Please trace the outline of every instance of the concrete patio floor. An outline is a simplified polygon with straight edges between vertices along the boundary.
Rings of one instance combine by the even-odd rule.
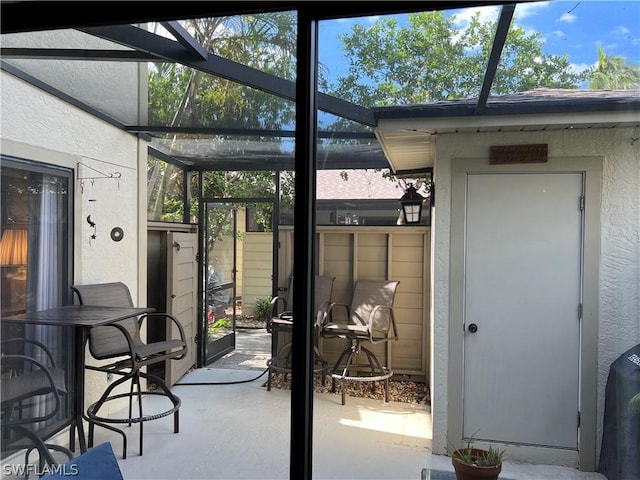
[[[127,428],[129,442],[127,459],[122,459],[122,442],[118,436],[101,428],[96,429],[95,444],[111,441],[125,480],[162,479],[248,479],[264,480],[289,478],[290,391],[276,389],[266,390],[265,362],[269,355],[269,336],[262,330],[239,330],[236,350],[208,367],[195,370],[183,377],[173,389],[183,402],[180,411],[180,432],[174,435],[172,416],[149,422],[144,426],[144,455],[138,456],[138,426]],[[420,480],[422,471],[427,479],[453,478],[439,472],[453,472],[449,457],[431,454],[431,420],[429,406],[348,397],[345,406],[341,405],[339,394],[316,394],[314,398],[313,479],[354,479]],[[606,480],[604,476],[564,467],[522,464],[505,461],[500,479],[525,480]],[[145,408],[162,410],[163,398],[150,396]]]

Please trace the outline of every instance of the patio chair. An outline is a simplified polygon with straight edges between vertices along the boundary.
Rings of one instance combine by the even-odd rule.
[[[178,360],[184,357],[187,352],[184,329],[179,321],[169,313],[149,313],[143,315],[122,320],[113,325],[93,327],[89,333],[89,348],[92,356],[99,360],[111,360],[105,364],[86,366],[86,369],[121,376],[111,383],[98,400],[87,408],[87,414],[89,425],[88,447],[93,446],[94,427],[97,425],[120,434],[123,439],[123,458],[126,458],[127,446],[127,438],[123,430],[114,427],[109,424],[139,424],[139,452],[143,454],[143,423],[174,414],[174,433],[179,433],[179,409],[182,401],[172,392],[161,378],[146,371],[143,367],[169,360]],[[119,307],[134,307],[128,286],[119,282],[85,285],[75,285],[71,288],[77,296],[80,304]],[[180,338],[147,343],[141,339],[141,326],[146,319],[150,321],[162,320],[177,327]],[[144,415],[141,398],[146,395],[162,395],[170,400],[172,407],[162,412]],[[126,397],[129,401],[128,418],[103,417],[102,407],[110,401]],[[113,393],[114,389],[131,380],[129,393]],[[152,383],[158,388],[152,390],[142,391],[140,378]],[[138,415],[133,415],[133,402],[135,396],[138,406]]]
[[[2,340],[0,395],[1,401],[2,457],[7,452],[26,449],[25,458],[25,465],[29,464],[30,453],[35,449],[39,454],[39,469],[43,472],[45,464],[50,467],[58,465],[51,451],[61,452],[70,460],[73,456],[72,452],[63,446],[46,442],[41,436],[42,423],[53,418],[62,411],[62,397],[67,394],[65,372],[57,367],[50,352],[44,344],[38,341],[20,338]]]
[[[350,306],[345,304],[331,303],[321,319],[320,336],[324,338],[343,338],[348,340],[348,345],[341,354],[331,370],[332,382],[332,390],[335,391],[335,382],[340,381],[343,406],[345,402],[345,381],[369,382],[384,381],[384,400],[388,403],[388,379],[394,374],[389,367],[381,364],[377,357],[370,349],[363,346],[364,341],[373,344],[387,343],[398,338],[393,309],[394,298],[399,282],[384,280],[358,280],[355,284]],[[366,354],[367,363],[356,363],[357,355]],[[342,316],[338,316],[341,309]]]
[[[268,317],[266,327],[267,332],[272,334],[271,350],[272,358],[276,356],[278,349],[278,337],[280,332],[287,332],[291,331],[292,320],[293,294],[293,281],[294,277],[290,275],[288,285],[286,288],[284,297],[279,295],[272,298]]]
[[[267,390],[270,391],[272,378],[275,373],[282,373],[286,376],[291,370],[291,363],[292,343],[290,342],[278,349],[278,333],[292,333],[294,319],[291,311],[286,309],[293,307],[293,277],[290,278],[286,299],[279,297],[272,298],[272,308],[267,330],[272,333],[272,358],[267,361],[268,371]],[[324,317],[324,311],[330,303],[333,285],[335,277],[329,276],[316,275],[315,279],[314,302],[314,312],[316,312],[316,318],[312,320],[317,335],[318,317]],[[316,345],[314,345],[314,372],[322,374],[322,385],[325,381],[325,374],[328,370],[328,364],[322,357]]]

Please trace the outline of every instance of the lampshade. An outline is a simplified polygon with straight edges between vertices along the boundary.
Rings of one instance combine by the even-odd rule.
[[[26,265],[27,261],[27,229],[5,229],[0,240],[0,265]]]

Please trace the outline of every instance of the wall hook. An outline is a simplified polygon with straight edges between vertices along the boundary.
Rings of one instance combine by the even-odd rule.
[[[111,173],[107,173],[103,172],[81,162],[77,162],[77,180],[80,180],[81,194],[84,190],[84,184],[85,180],[90,180],[93,187],[95,180],[102,179],[120,179],[122,176],[121,172],[117,171]],[[87,169],[95,173],[90,175],[82,174],[80,172],[80,167]],[[119,181],[118,182],[118,190],[119,188]]]

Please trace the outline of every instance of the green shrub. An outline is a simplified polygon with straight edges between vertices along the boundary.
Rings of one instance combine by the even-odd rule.
[[[270,314],[271,308],[271,299],[268,297],[264,297],[256,299],[255,304],[255,315],[257,319],[266,322]]]
[[[231,328],[231,319],[224,317],[226,318],[222,318],[216,319],[210,328],[214,329],[223,328]]]

